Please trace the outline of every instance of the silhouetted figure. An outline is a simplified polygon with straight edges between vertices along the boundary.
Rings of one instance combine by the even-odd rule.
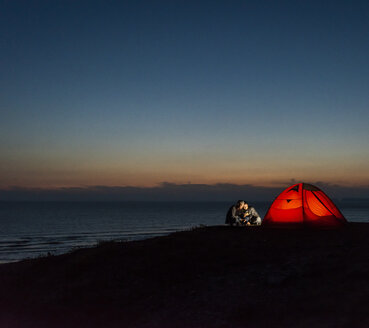
[[[243,213],[241,212],[244,207],[245,202],[243,200],[239,200],[236,204],[231,206],[228,211],[226,216],[226,220],[225,223],[231,225],[242,225],[243,219],[240,215]]]

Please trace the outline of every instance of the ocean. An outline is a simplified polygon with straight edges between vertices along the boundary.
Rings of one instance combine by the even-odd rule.
[[[32,258],[50,254],[61,254],[82,247],[91,247],[102,241],[115,240],[121,241],[138,240],[166,234],[203,225],[216,225],[223,224],[227,210],[232,204],[228,202],[0,202],[0,263],[12,262],[27,258]],[[349,222],[369,222],[369,201],[343,201],[336,203]],[[256,202],[252,204],[263,218],[271,202]]]

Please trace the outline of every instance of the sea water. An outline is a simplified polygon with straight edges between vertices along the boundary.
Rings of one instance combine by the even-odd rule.
[[[162,235],[203,225],[218,225],[224,223],[226,212],[232,204],[228,202],[0,202],[0,263],[10,262],[50,254],[59,254],[67,252],[76,248],[93,246],[102,241],[114,240],[125,241],[142,239]],[[350,201],[337,204],[340,209],[347,219],[352,222],[369,222],[369,203],[364,201]],[[270,203],[256,202],[252,204],[263,218],[270,204]]]

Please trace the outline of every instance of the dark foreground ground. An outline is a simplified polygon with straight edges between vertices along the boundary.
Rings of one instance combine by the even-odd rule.
[[[106,243],[92,249],[81,249],[69,254],[26,261],[0,266],[0,327],[12,328],[73,327],[307,327],[369,327],[369,224],[354,223],[342,230],[270,230],[257,227],[245,228],[216,227],[202,228],[138,242],[116,243]]]

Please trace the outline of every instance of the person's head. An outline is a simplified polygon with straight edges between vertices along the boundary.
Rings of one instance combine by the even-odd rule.
[[[249,206],[248,203],[244,202],[243,209],[246,210],[250,207]]]
[[[245,202],[242,200],[238,200],[236,204],[236,208],[238,209],[242,209],[244,206]]]

